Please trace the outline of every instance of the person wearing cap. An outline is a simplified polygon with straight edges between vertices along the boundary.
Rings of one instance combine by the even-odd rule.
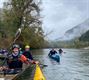
[[[27,57],[29,60],[33,60],[33,57],[30,50],[30,46],[28,45],[25,46],[25,52],[24,50],[23,55]]]
[[[39,62],[40,61],[36,61],[34,60],[30,50],[30,46],[28,45],[25,46],[25,52],[24,50],[23,55],[27,58],[28,58],[29,61],[33,63],[38,64]]]

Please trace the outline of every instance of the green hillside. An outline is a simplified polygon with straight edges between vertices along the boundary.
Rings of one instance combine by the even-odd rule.
[[[81,41],[88,41],[89,43],[89,31],[86,32],[86,33],[82,35],[79,39]]]

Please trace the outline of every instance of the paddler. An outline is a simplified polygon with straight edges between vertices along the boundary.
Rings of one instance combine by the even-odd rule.
[[[53,47],[52,49],[49,53],[48,55],[50,56],[51,55],[57,54],[57,52]]]
[[[63,50],[61,48],[58,50],[60,55],[61,54],[63,53]]]
[[[23,55],[29,59],[29,60],[33,60],[33,57],[30,50],[30,46],[28,44],[27,46],[26,44],[25,49],[23,53]]]

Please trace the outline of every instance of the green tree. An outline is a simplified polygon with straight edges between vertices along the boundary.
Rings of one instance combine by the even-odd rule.
[[[13,36],[14,36],[18,28],[21,28],[22,29],[22,33],[20,37],[19,38],[16,42],[23,44],[29,44],[34,48],[38,48],[42,47],[42,46],[44,42],[43,32],[42,28],[42,24],[40,20],[40,10],[39,6],[41,2],[38,0],[34,1],[36,0],[8,0],[8,2],[4,3],[4,13],[3,18],[4,18],[3,22],[4,20],[4,26],[6,27],[4,27],[6,31],[7,32],[9,37],[11,38],[9,39],[13,39],[12,35]]]

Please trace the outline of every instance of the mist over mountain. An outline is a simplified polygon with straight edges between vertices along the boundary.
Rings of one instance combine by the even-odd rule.
[[[65,32],[64,37],[63,35],[60,39],[59,37],[59,40],[69,40],[73,39],[78,38],[89,30],[89,19],[87,19],[87,20],[80,24],[70,29]]]

